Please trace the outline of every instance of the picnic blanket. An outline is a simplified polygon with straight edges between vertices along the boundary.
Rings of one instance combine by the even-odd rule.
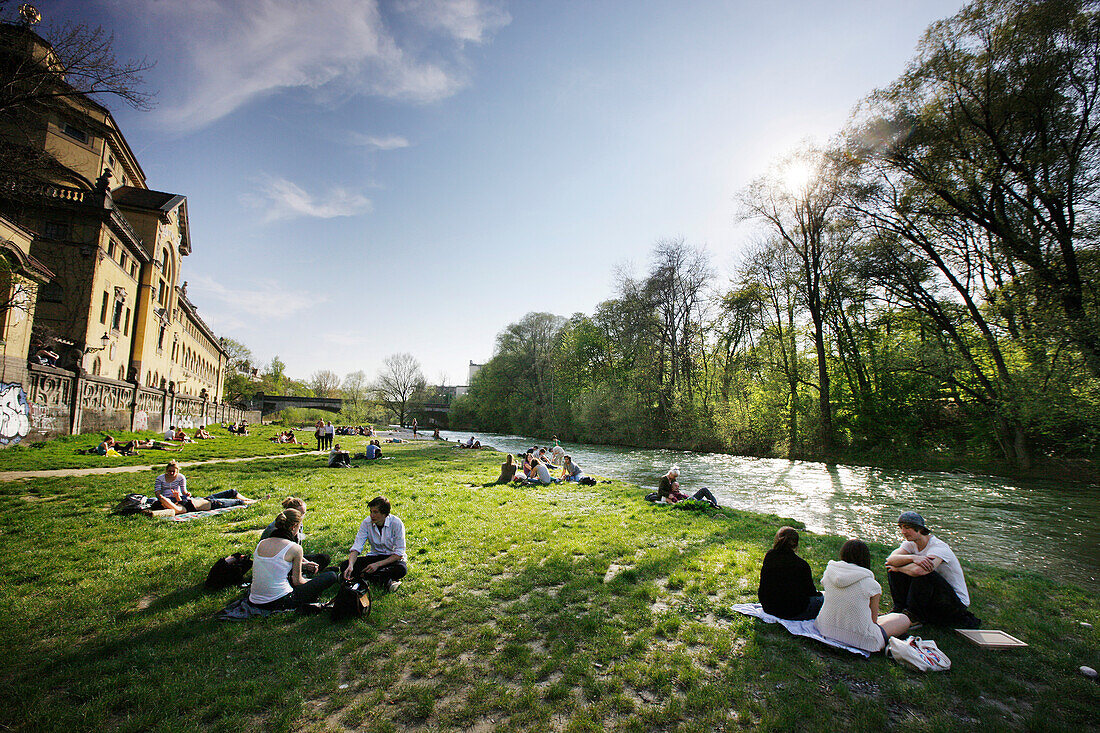
[[[253,604],[249,601],[247,595],[233,601],[224,609],[215,616],[216,620],[244,620],[256,617],[265,617],[273,614],[290,612],[295,609],[288,609],[270,610],[261,608]]]
[[[236,506],[225,507],[201,511],[188,512],[181,514],[167,517],[168,521],[180,522],[189,521],[196,518],[210,516],[233,510],[245,505],[238,505]]]
[[[811,638],[830,646],[849,651],[867,657],[871,656],[869,652],[843,643],[837,640],[826,637],[820,634],[812,620],[802,621],[795,621],[778,618],[763,611],[761,604],[757,603],[732,605],[733,610],[745,615],[756,617],[768,623],[778,623],[785,627],[791,634]]]

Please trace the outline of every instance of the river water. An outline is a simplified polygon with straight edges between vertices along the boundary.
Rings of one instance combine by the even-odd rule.
[[[1091,590],[1100,590],[1100,487],[1031,481],[1020,483],[1005,479],[931,472],[916,472],[682,451],[573,444],[562,444],[585,473],[617,478],[653,490],[672,464],[681,466],[681,489],[690,494],[700,487],[709,486],[722,505],[798,519],[811,531],[897,544],[896,519],[902,510],[918,510],[934,534],[948,542],[960,558],[1041,573],[1056,580],[1073,582]],[[534,445],[547,446],[546,440],[520,436],[477,433],[478,440],[503,452],[521,454]],[[441,436],[450,440],[466,440],[470,434],[442,431]]]

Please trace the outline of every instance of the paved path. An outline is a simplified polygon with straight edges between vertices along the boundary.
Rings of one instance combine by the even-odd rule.
[[[137,465],[102,467],[61,469],[30,471],[14,471],[0,472],[0,481],[9,481],[33,478],[63,477],[118,473],[139,472],[162,468],[169,459],[166,455],[165,460],[155,465]],[[218,458],[200,461],[186,462],[179,462],[181,469],[190,466],[223,463],[239,462],[307,455],[325,455],[328,451],[317,451],[313,450],[294,453],[232,458]]]

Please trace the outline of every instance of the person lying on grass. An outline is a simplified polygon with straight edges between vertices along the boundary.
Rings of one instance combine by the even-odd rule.
[[[679,466],[673,465],[666,475],[661,478],[658,489],[658,501],[662,500],[667,503],[675,503],[687,499],[701,500],[710,502],[713,506],[718,506],[716,499],[707,487],[703,487],[690,497],[680,491],[680,485],[677,479],[680,474]]]
[[[407,573],[405,531],[403,524],[399,518],[390,514],[391,508],[390,502],[384,496],[377,496],[368,503],[370,515],[362,522],[348,557],[339,567],[344,578],[348,580],[363,579],[388,591],[394,590]],[[364,546],[369,543],[370,553],[365,556],[360,556]]]
[[[181,447],[177,447],[168,443],[152,439],[144,440],[138,439],[126,444],[136,450],[146,450],[146,449],[178,452],[184,449]]]
[[[823,601],[823,594],[816,589],[810,565],[795,553],[799,543],[799,534],[793,527],[785,526],[778,529],[772,549],[765,554],[761,567],[758,594],[763,610],[770,615],[789,620],[811,620],[817,616]]]
[[[909,631],[911,621],[905,614],[891,613],[880,616],[878,611],[882,590],[870,568],[870,553],[866,544],[857,539],[850,539],[841,547],[840,560],[830,560],[821,581],[824,589],[824,600],[814,623],[821,635],[870,652],[885,650],[890,636],[901,636]]]
[[[158,475],[154,483],[154,493],[162,508],[173,510],[176,515],[194,511],[201,511],[255,503],[256,500],[245,497],[234,489],[228,489],[200,499],[192,496],[187,490],[185,477],[180,473],[177,461],[172,460],[167,463],[164,474]]]
[[[274,520],[275,529],[271,536],[261,539],[253,553],[252,580],[249,596],[249,602],[261,609],[274,611],[299,608],[316,601],[326,589],[338,581],[338,574],[331,570],[320,572],[308,582],[302,575],[306,563],[301,545],[295,540],[301,531],[302,513],[290,508],[283,510]]]
[[[304,518],[307,512],[306,504],[303,499],[296,497],[288,497],[282,501],[282,509],[293,509],[301,514],[298,530],[293,539],[298,545],[303,545],[304,535]],[[325,570],[330,563],[329,555],[322,553],[304,555],[302,566],[303,571],[312,574]],[[274,519],[261,534],[261,539],[266,539],[277,534],[279,527]]]

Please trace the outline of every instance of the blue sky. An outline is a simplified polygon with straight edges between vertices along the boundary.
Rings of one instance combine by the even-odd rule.
[[[613,294],[616,270],[643,271],[654,242],[673,237],[710,250],[721,286],[751,235],[737,220],[736,192],[804,138],[824,142],[841,128],[858,100],[901,74],[927,24],[955,13],[963,3],[948,0],[819,2],[494,2],[479,0],[39,0],[45,23],[86,22],[114,31],[118,55],[157,62],[145,79],[158,98],[155,110],[140,113],[107,101],[147,174],[149,187],[188,196],[194,250],[183,269],[190,297],[216,332],[247,344],[262,362],[277,354],[297,379],[321,369],[375,375],[386,355],[406,351],[418,358],[429,381],[465,384],[468,362],[489,359],[498,332],[528,312],[587,313]]]

